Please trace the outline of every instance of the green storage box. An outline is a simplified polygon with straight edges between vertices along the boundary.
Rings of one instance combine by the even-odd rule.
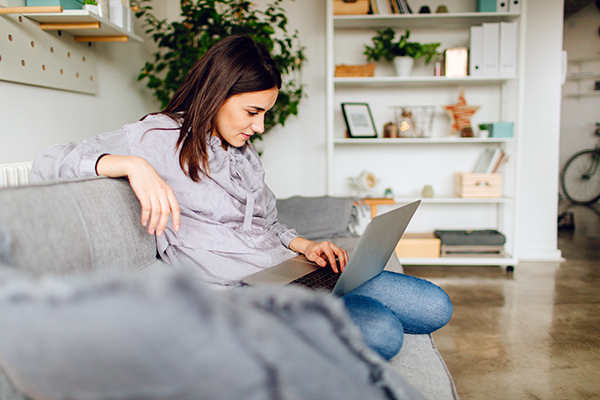
[[[26,0],[26,6],[61,6],[65,9],[82,9],[83,4],[83,0],[80,1],[76,0]]]
[[[479,12],[496,12],[496,6],[497,0],[477,0],[476,6],[476,10]]]
[[[498,122],[494,123],[480,124],[485,126],[485,130],[489,131],[488,137],[493,138],[513,138],[513,131],[514,123],[510,122]]]

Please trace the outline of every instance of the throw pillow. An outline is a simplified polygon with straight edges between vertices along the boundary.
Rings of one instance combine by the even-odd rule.
[[[360,399],[423,398],[361,342],[357,328],[350,323],[339,300],[293,288],[275,289],[243,288],[228,292],[214,291],[187,274],[161,271],[123,279],[118,277],[70,278],[16,279],[0,287],[0,365],[17,387],[33,399],[179,399],[300,399],[331,398]]]

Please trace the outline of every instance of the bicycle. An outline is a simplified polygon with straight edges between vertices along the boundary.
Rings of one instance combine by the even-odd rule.
[[[600,199],[600,142],[592,149],[588,149],[582,150],[574,154],[566,163],[560,177],[561,185],[565,196],[572,204],[589,205],[594,203]],[[600,138],[600,122],[596,122],[596,128],[593,134]]]

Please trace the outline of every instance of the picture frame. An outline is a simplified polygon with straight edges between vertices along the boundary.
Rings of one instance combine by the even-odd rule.
[[[347,128],[348,137],[353,138],[377,138],[378,136],[376,128],[372,116],[369,105],[366,103],[342,103],[341,105],[344,118]]]

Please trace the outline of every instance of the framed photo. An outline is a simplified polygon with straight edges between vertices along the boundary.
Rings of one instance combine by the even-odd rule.
[[[341,103],[342,109],[347,128],[349,138],[377,138],[377,133],[368,103]]]

